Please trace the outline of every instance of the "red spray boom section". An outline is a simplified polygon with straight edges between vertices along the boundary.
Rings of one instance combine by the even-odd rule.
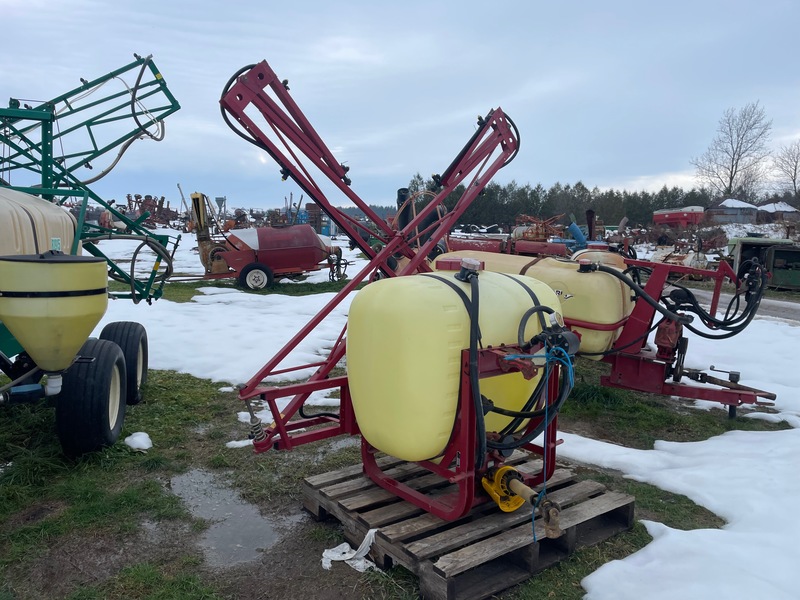
[[[477,130],[443,173],[434,177],[439,189],[435,197],[402,229],[394,230],[382,219],[350,188],[349,167],[339,163],[289,94],[287,82],[281,81],[267,63],[263,62],[242,69],[231,78],[220,99],[223,118],[244,139],[269,153],[280,166],[283,177],[293,179],[370,259],[368,266],[356,276],[240,390],[240,399],[247,399],[264,395],[268,389],[260,386],[266,377],[287,372],[275,369],[342,300],[370,275],[380,271],[385,277],[430,271],[425,258],[456,224],[461,216],[499,169],[515,157],[520,142],[514,124],[499,107],[490,111],[486,117],[479,118]],[[333,205],[312,174],[313,170],[330,180],[336,188],[363,212],[377,231],[376,235],[384,245],[380,251],[374,250],[358,233],[366,227]],[[321,363],[294,368],[287,371],[318,368],[308,383],[317,382],[313,390],[331,387],[330,381],[323,381],[344,354],[344,331],[327,360]],[[467,189],[450,212],[440,211],[446,197],[463,183]],[[283,412],[299,409],[311,390],[303,389]],[[390,260],[397,253],[409,259],[396,271],[389,266]],[[256,124],[254,112],[266,123]]]

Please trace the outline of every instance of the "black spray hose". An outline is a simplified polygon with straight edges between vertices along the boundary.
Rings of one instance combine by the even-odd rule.
[[[539,416],[547,415],[546,419],[530,432],[522,437],[512,442],[488,442],[488,446],[493,449],[504,450],[513,450],[529,443],[541,434],[552,421],[558,413],[572,390],[572,386],[569,382],[569,374],[566,370],[562,370],[559,393],[558,397],[553,406],[548,406],[540,411],[534,411]]]
[[[756,314],[766,288],[767,278],[767,273],[756,264],[751,264],[752,270],[758,272],[751,274],[752,285],[748,284],[749,289],[746,294],[745,308],[738,313],[740,293],[736,294],[727,307],[724,319],[717,319],[700,306],[694,294],[688,288],[675,284],[676,289],[667,297],[675,304],[698,315],[704,325],[710,329],[726,332],[718,335],[701,331],[687,324],[687,329],[698,335],[707,339],[726,339],[738,334],[747,327]],[[684,296],[674,295],[677,290],[683,292]],[[736,308],[731,311],[735,303]]]
[[[744,322],[748,322],[756,312],[761,300],[763,291],[759,291],[758,295],[752,297],[747,301],[744,309],[737,315],[738,311],[738,307],[731,313],[731,309],[736,302],[738,305],[739,295],[735,296],[731,301],[726,311],[724,319],[718,319],[713,316],[702,308],[693,293],[689,289],[676,284],[672,284],[677,288],[683,291],[687,294],[685,301],[689,303],[691,307],[686,309],[699,315],[703,324],[712,329],[722,329],[728,331],[736,330],[741,331],[744,327],[740,325]],[[669,298],[674,301],[674,298]]]
[[[322,411],[314,413],[306,413],[304,410],[304,404],[301,404],[298,412],[302,418],[307,419],[319,417],[329,417],[338,419],[342,416],[338,413],[326,411]]]
[[[545,371],[546,376],[541,377],[534,390],[525,403],[521,410],[510,410],[492,405],[491,412],[514,418],[500,432],[501,436],[514,435],[522,424],[524,420],[546,416],[546,423],[542,426],[536,428],[532,435],[526,435],[522,438],[513,442],[489,442],[490,447],[496,449],[511,449],[519,447],[527,443],[541,433],[552,420],[552,416],[547,419],[548,411],[552,410],[554,417],[571,391],[570,378],[562,373],[559,397],[552,407],[548,406],[546,392],[549,382],[549,375]],[[533,314],[537,314],[542,325],[542,332],[547,329],[543,313],[552,314],[556,312],[551,308],[537,304],[526,311],[521,319],[520,325],[518,329],[518,344],[521,348],[530,347],[524,338],[524,330],[528,321]],[[544,407],[535,410],[531,410],[539,404],[544,398]]]
[[[516,125],[512,119],[506,114],[505,116],[507,121],[514,131],[517,141],[517,146],[515,150],[511,156],[504,162],[503,167],[507,165],[517,157],[521,144],[521,137],[518,129]]]
[[[524,332],[529,319],[533,314],[537,314],[540,322],[541,328],[544,331],[547,327],[544,317],[542,313],[554,314],[554,309],[542,305],[530,307],[523,315],[520,321],[517,340],[520,347],[524,347],[528,344],[524,337]]]
[[[263,149],[267,150],[266,146],[253,138],[246,135],[233,125],[226,112],[224,106],[220,104],[221,115],[224,121],[234,133],[249,143]],[[235,72],[226,83],[221,94],[220,99],[222,99],[234,84],[239,76],[256,66],[255,64],[246,65]]]
[[[470,317],[470,338],[469,361],[470,384],[475,414],[477,444],[475,466],[476,471],[482,469],[487,451],[486,432],[482,398],[480,393],[478,355],[479,321],[479,285],[477,271],[468,275],[471,288]]]
[[[506,409],[492,408],[493,412],[497,412],[506,416],[518,417],[510,422],[499,434],[506,435],[514,433],[526,417],[525,413],[538,403],[544,390],[545,379],[541,378],[536,387],[525,403],[521,411],[510,415],[508,411],[502,412]],[[542,313],[553,314],[555,311],[551,308],[546,306],[538,305],[530,308],[526,311],[521,319],[518,329],[518,345],[522,348],[528,347],[528,343],[524,338],[524,332],[528,321],[533,314],[537,314],[543,331],[547,326]]]
[[[141,301],[136,295],[136,284],[135,271],[139,252],[146,247],[156,254],[163,262],[165,266],[164,272],[156,276],[154,281],[162,282],[167,280],[173,274],[173,262],[172,257],[167,249],[158,241],[152,237],[126,234],[114,235],[110,233],[107,239],[116,239],[135,240],[141,242],[134,252],[131,259],[131,265],[129,277],[132,299],[135,305]],[[121,283],[125,283],[125,279],[111,270],[109,273],[110,278]],[[94,238],[90,241],[94,241],[107,238]]]
[[[647,294],[644,289],[637,284],[630,278],[621,273],[615,269],[600,264],[592,265],[598,271],[610,274],[618,279],[633,290],[636,294],[642,298],[652,307],[669,320],[676,321],[683,324],[691,323],[694,318],[690,315],[683,315],[672,312],[660,305],[660,303]]]
[[[755,316],[763,295],[763,291],[766,286],[767,274],[762,270],[761,281],[761,287],[755,301],[745,309],[747,316],[745,320],[740,323],[733,329],[722,335],[715,335],[703,332],[688,324],[686,328],[701,337],[708,339],[727,339],[736,335],[745,329]]]

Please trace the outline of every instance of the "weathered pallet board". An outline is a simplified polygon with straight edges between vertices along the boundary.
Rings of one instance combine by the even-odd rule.
[[[303,482],[303,504],[317,520],[332,516],[341,522],[348,542],[357,546],[370,528],[379,529],[369,555],[382,569],[398,563],[418,576],[422,597],[433,600],[470,600],[484,598],[528,579],[536,573],[563,560],[579,548],[595,544],[633,526],[634,497],[607,490],[603,485],[590,480],[578,481],[571,470],[559,466],[547,484],[547,497],[561,504],[560,524],[563,534],[557,539],[546,538],[544,525],[538,514],[533,520],[531,508],[527,505],[512,513],[504,513],[490,503],[476,507],[465,517],[453,522],[444,521],[391,494],[362,475],[360,465],[308,478]],[[385,457],[378,462],[386,472],[414,488],[435,496],[452,491],[453,486],[416,465]],[[541,468],[541,461],[519,452],[508,461],[522,471],[537,473]]]

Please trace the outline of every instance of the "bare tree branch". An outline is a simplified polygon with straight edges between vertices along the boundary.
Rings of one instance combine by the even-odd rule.
[[[756,102],[747,105],[737,111],[732,108],[726,110],[719,122],[716,135],[708,149],[702,156],[691,161],[696,169],[696,176],[701,185],[708,185],[718,196],[751,198],[757,194],[767,178],[767,170],[770,154],[767,148],[771,132],[772,121],[767,119],[763,108]]]
[[[777,152],[773,160],[773,167],[778,175],[779,180],[779,184],[788,189],[794,194],[795,198],[800,198],[800,192],[798,189],[798,185],[800,178],[800,140],[797,140],[791,144],[782,146]]]

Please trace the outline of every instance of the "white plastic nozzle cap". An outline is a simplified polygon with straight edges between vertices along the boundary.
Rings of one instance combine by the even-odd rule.
[[[47,376],[45,386],[45,396],[52,396],[56,395],[61,392],[62,384],[62,375],[57,373],[49,373]]]

